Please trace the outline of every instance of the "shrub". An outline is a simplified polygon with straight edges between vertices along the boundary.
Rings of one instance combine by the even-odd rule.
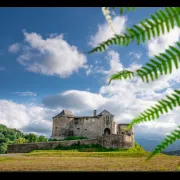
[[[89,139],[87,137],[83,137],[79,136],[80,137],[76,136],[69,136],[63,139],[64,140],[76,140],[85,139]]]

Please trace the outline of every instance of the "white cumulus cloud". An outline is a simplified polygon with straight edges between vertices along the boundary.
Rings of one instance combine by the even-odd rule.
[[[3,124],[10,128],[16,128],[23,131],[23,132],[28,133],[34,132],[38,134],[43,134],[49,136],[51,135],[52,123],[51,119],[53,115],[57,113],[57,111],[50,109],[48,109],[42,106],[33,104],[27,104],[29,105],[14,103],[16,102],[5,100],[0,100],[0,124]]]
[[[114,35],[114,33],[111,28],[107,23],[106,21],[104,24],[100,24],[98,25],[98,29],[95,35],[92,35],[90,39],[89,45],[93,47],[97,46],[100,43],[107,40],[108,39],[113,37]],[[115,16],[112,20],[112,24],[114,29],[116,33],[116,34],[120,34],[125,30],[127,19],[125,16]]]
[[[149,56],[151,57],[155,55],[159,55],[157,54],[162,53],[171,45],[174,45],[178,40],[179,42],[180,36],[180,28],[178,28],[177,25],[174,29],[169,32],[165,31],[167,32],[163,35],[161,33],[161,36],[156,38],[154,38],[147,43],[148,53]]]
[[[78,51],[77,47],[69,44],[63,39],[63,34],[58,35],[54,34],[54,35],[44,39],[41,35],[34,32],[30,33],[24,31],[25,41],[28,45],[24,45],[22,49],[23,51],[19,57],[17,58],[18,62],[24,66],[28,71],[36,73],[40,73],[40,74],[53,76],[54,75],[58,76],[61,78],[66,78],[73,74],[74,72],[78,72],[79,68],[85,68],[86,60],[86,56]]]

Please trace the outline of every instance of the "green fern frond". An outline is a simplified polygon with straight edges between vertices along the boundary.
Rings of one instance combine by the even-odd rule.
[[[138,124],[142,122],[149,120],[149,121],[154,120],[160,117],[161,114],[168,113],[169,110],[174,110],[172,109],[180,105],[180,91],[178,90],[174,90],[175,94],[167,95],[167,99],[165,99],[159,100],[157,104],[146,110],[133,120],[132,121],[128,126],[127,129],[131,128],[133,125]]]
[[[137,9],[134,7],[120,7],[120,13],[121,15],[125,12],[125,8],[128,12],[132,11],[135,11]]]
[[[165,149],[171,144],[173,144],[176,140],[180,139],[180,126],[177,127],[179,128],[171,132],[171,135],[166,136],[162,142],[156,147],[147,159],[148,160],[150,159],[155,155],[161,152]]]
[[[159,78],[158,71],[159,71],[161,75],[165,75],[168,73],[172,73],[172,68],[174,64],[174,66],[177,70],[179,66],[180,54],[180,46],[178,46],[178,43],[176,43],[177,47],[175,47],[169,46],[169,48],[165,50],[165,53],[161,53],[153,59],[152,59],[141,68],[137,70],[137,75],[140,76],[143,81],[149,82],[150,78],[152,81]]]
[[[121,15],[125,12],[125,8],[128,12],[132,11],[136,11],[136,7],[120,7],[120,13]],[[112,7],[112,9],[115,9],[117,7]]]
[[[124,71],[116,72],[118,73],[114,74],[110,77],[109,84],[110,84],[112,80],[117,80],[118,79],[122,80],[124,78],[125,79],[130,78],[130,79],[134,76],[134,72],[126,70],[122,70]]]
[[[174,66],[177,70],[179,66],[180,54],[180,46],[178,41],[176,44],[177,47],[169,46],[169,48],[165,50],[165,53],[161,53],[153,59],[150,59],[150,61],[144,65],[144,66],[137,70],[136,71],[137,76],[139,76],[143,81],[148,82],[151,80],[153,81],[154,80],[159,78],[159,74],[161,75],[165,75],[168,73],[172,73],[172,68],[174,64]],[[121,77],[123,73],[122,71],[114,75],[112,75],[113,78],[109,80],[121,80],[120,75]],[[118,77],[117,74],[119,74],[119,75]],[[159,71],[160,73],[157,72]],[[129,78],[131,78],[130,76]]]
[[[108,46],[115,44],[115,45],[126,46],[130,44],[132,42],[136,40],[138,45],[143,42],[144,42],[148,39],[149,40],[154,37],[156,37],[160,35],[160,29],[162,34],[165,34],[165,28],[169,33],[170,29],[171,31],[175,26],[176,23],[179,28],[180,26],[180,17],[179,19],[180,13],[180,8],[178,7],[168,7],[164,9],[166,10],[161,10],[161,9],[155,13],[156,14],[149,16],[152,18],[150,19],[145,18],[144,21],[140,21],[140,25],[135,25],[131,28],[127,28],[127,32],[122,35],[119,35],[115,34],[113,38],[111,38],[106,41],[101,43],[96,47],[89,52],[89,54],[99,51],[101,51],[106,50]]]

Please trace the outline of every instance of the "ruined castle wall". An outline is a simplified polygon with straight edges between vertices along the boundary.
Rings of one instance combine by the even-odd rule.
[[[30,152],[34,150],[51,149],[56,147],[60,145],[61,146],[71,146],[73,144],[97,144],[97,139],[89,139],[85,140],[78,140],[62,141],[47,142],[35,143],[18,144],[12,144],[8,145],[8,149],[7,152],[10,153],[26,153]]]
[[[93,139],[75,140],[63,141],[45,142],[39,143],[35,143],[17,144],[12,144],[8,145],[8,149],[7,152],[10,153],[26,153],[30,152],[34,150],[51,149],[52,149],[60,145],[61,146],[70,146],[73,144],[80,144],[78,145],[87,144],[99,144],[104,147],[109,148],[130,148],[134,146],[134,143],[131,138],[125,135],[112,135],[112,134],[110,135],[103,136]]]

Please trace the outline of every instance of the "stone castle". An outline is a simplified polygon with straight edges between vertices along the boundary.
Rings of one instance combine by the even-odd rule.
[[[7,152],[10,153],[25,153],[30,152],[33,150],[48,149],[52,149],[58,146],[70,146],[73,144],[82,144],[80,145],[87,144],[85,145],[92,144],[98,144],[104,147],[109,148],[130,148],[135,145],[134,134],[134,127],[128,130],[124,129],[129,125],[127,124],[118,124],[114,121],[114,117],[111,113],[106,110],[103,111],[97,115],[95,109],[92,116],[74,116],[72,112],[67,110],[63,110],[63,111],[54,117],[53,116],[52,138],[60,141],[39,142],[35,143],[15,144],[9,144]],[[76,136],[87,137],[88,139],[75,140],[61,141],[63,139],[69,136]]]
[[[90,139],[93,138],[97,138],[106,135],[123,135],[130,139],[131,142],[134,142],[134,128],[128,129],[130,130],[125,130],[125,127],[129,126],[127,125],[129,124],[117,124],[114,120],[114,115],[113,115],[109,112],[107,110],[103,110],[101,113],[97,114],[95,109],[93,112],[93,116],[74,116],[72,112],[68,110],[63,110],[62,112],[55,116],[53,118],[52,134],[51,138],[53,139],[57,139],[59,140],[69,136],[77,136],[86,137]]]

